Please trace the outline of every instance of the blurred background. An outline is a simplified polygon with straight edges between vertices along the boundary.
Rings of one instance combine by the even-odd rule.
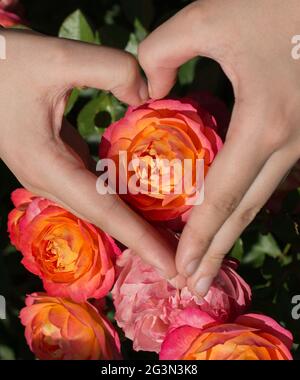
[[[295,343],[293,352],[295,359],[300,358],[300,321],[292,319],[292,297],[300,293],[300,216],[300,170],[295,170],[238,240],[230,254],[241,261],[240,273],[253,288],[253,303],[251,311],[262,312],[274,318],[293,332]],[[50,35],[75,39],[124,49],[136,55],[138,43],[150,32],[191,1],[187,0],[45,0],[20,0],[28,26],[34,30]],[[6,298],[6,319],[0,321],[0,359],[34,359],[25,342],[23,329],[18,318],[19,310],[23,307],[25,294],[42,290],[41,282],[20,265],[21,255],[11,246],[7,232],[7,216],[12,207],[10,196],[11,192],[20,185],[2,161],[0,161],[0,294]],[[109,94],[92,89],[80,90],[74,88],[66,110],[66,116],[90,145],[92,155],[97,156],[97,147],[104,129],[111,123],[123,115],[126,107]],[[180,69],[177,82],[172,92],[172,96],[182,96],[195,91],[208,91],[222,100],[230,112],[234,102],[231,85],[218,64],[208,59],[200,57],[188,62]],[[125,359],[156,358],[153,354],[133,352],[130,341],[123,342]]]

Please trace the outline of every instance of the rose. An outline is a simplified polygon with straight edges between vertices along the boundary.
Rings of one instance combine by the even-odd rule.
[[[91,304],[87,303],[77,304],[67,299],[61,298],[51,297],[45,294],[39,294],[35,293],[26,297],[26,306],[20,312],[21,323],[25,326],[25,337],[30,348],[39,359],[48,360],[104,360],[120,358],[120,342],[117,334],[111,325],[104,316],[99,313]]]
[[[18,13],[22,14],[22,8],[20,4],[19,4],[17,0],[0,0],[0,26],[7,27],[11,27],[16,25],[25,24],[25,22]]]
[[[12,9],[18,6],[19,1],[17,0],[0,0],[0,8],[3,9]]]
[[[159,352],[161,344],[171,324],[175,323],[184,309],[193,306],[206,312],[220,321],[226,321],[235,317],[246,309],[250,302],[251,290],[245,282],[235,271],[237,264],[232,260],[225,260],[218,276],[204,299],[197,298],[191,294],[185,286],[181,291],[177,290],[158,274],[150,265],[146,264],[127,249],[119,258],[117,262],[120,270],[116,283],[112,291],[114,303],[116,311],[115,318],[118,324],[123,330],[126,336],[133,341],[134,349]]]
[[[99,153],[100,158],[110,158],[116,163],[117,173],[117,178],[124,178],[117,185],[127,180],[126,184],[128,189],[127,194],[119,194],[123,199],[148,219],[152,221],[177,221],[186,219],[186,214],[196,196],[195,191],[200,189],[196,182],[197,174],[201,168],[196,164],[197,160],[204,159],[204,176],[222,145],[222,141],[216,132],[217,126],[215,118],[197,104],[195,106],[191,100],[160,100],[158,101],[151,101],[137,108],[130,107],[123,118],[106,129],[101,141]],[[133,162],[132,166],[128,168],[119,156],[119,152],[126,152],[128,163]],[[168,177],[167,163],[177,159],[180,166],[172,166]],[[190,170],[184,168],[184,160],[190,160],[191,165]],[[184,182],[188,178],[189,188],[183,187]],[[184,190],[180,195],[178,189]]]
[[[92,297],[97,298],[104,296],[108,293],[114,283],[115,275],[114,264],[115,256],[120,254],[120,250],[109,236],[91,224],[78,218],[49,200],[35,196],[24,189],[18,189],[11,195],[15,208],[9,215],[8,229],[12,243],[23,253],[22,263],[28,270],[41,278],[45,289],[52,296],[69,297],[78,302],[82,302]]]
[[[33,203],[38,205],[37,209],[39,214],[41,207],[44,208],[52,203],[47,200],[43,200],[43,204],[41,198],[36,197],[31,193],[25,189],[17,189],[11,194],[11,198],[13,203],[15,207],[10,213],[8,217],[8,231],[10,235],[10,239],[12,244],[19,250],[21,250],[20,241],[20,231],[24,222],[28,224],[26,216],[28,214],[27,209],[34,199],[40,199]]]
[[[22,22],[21,18],[17,15],[11,12],[8,12],[4,10],[0,9],[0,26],[7,27],[12,27],[12,26],[21,24]]]
[[[207,315],[205,319],[202,312],[193,308],[185,310],[185,315],[181,314],[181,320],[178,328],[178,321],[176,326],[170,329],[162,345],[160,355],[160,360],[273,360],[291,360],[292,358],[290,351],[293,338],[290,332],[282,327],[272,319],[264,315],[252,314],[241,315],[236,319],[234,323],[226,324],[221,324]]]

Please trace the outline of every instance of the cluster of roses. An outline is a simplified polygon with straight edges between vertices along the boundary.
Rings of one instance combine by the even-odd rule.
[[[116,359],[121,357],[121,348],[117,332],[105,315],[105,298],[111,290],[115,308],[115,320],[127,338],[132,339],[134,349],[159,353],[160,359],[179,359],[200,360],[231,359],[286,360],[291,359],[292,334],[270,318],[257,314],[244,314],[251,301],[251,288],[236,272],[237,262],[232,259],[225,259],[220,272],[205,298],[196,297],[187,287],[180,290],[175,288],[151,267],[129,250],[122,252],[112,238],[98,228],[79,218],[50,201],[33,195],[24,189],[18,189],[11,195],[15,208],[9,215],[9,229],[11,241],[23,255],[22,263],[28,270],[41,278],[46,293],[37,293],[27,296],[26,305],[20,315],[28,344],[37,357],[43,359]],[[126,151],[130,157],[134,156],[156,165],[155,158],[204,159],[205,174],[222,145],[222,141],[217,133],[218,115],[213,116],[201,106],[188,101],[163,100],[148,103],[140,108],[129,108],[124,118],[110,126],[105,132],[100,147],[100,158],[110,158],[118,162],[120,151]],[[122,198],[138,212],[153,223],[163,224],[180,231],[192,206],[187,206],[186,198],[191,194],[170,195],[156,189],[155,193],[123,194]],[[134,174],[128,171],[128,178]],[[137,171],[136,176],[142,175]]]

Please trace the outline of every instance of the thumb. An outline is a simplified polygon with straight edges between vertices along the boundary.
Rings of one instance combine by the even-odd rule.
[[[141,75],[139,66],[134,56],[121,50],[84,43],[83,42],[61,39],[61,46],[63,57],[63,61],[60,66],[62,78],[68,86],[77,87],[85,87],[97,88],[111,92],[120,100],[131,105],[137,105],[145,102],[148,98],[148,92],[146,84]]]
[[[200,55],[208,57],[212,57],[219,61],[215,55],[218,50],[215,45],[220,38],[220,26],[210,22],[211,17],[209,14],[211,10],[210,4],[200,1],[196,1],[183,9],[159,27],[153,32],[140,44],[138,57],[139,61],[147,76],[150,97],[155,99],[164,97],[168,94],[175,82],[178,68],[187,61],[195,57]]]

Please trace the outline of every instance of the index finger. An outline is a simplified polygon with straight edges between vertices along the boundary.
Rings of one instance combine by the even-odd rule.
[[[183,9],[155,30],[140,44],[138,54],[139,61],[147,76],[148,80],[149,93],[152,98],[162,98],[168,94],[175,82],[178,68],[190,59],[200,55],[208,57],[212,57],[218,60],[215,53],[219,50],[215,47],[219,39],[217,35],[219,27],[217,27],[210,22],[209,11],[206,2],[196,1]]]
[[[256,118],[255,113],[247,113],[241,117],[234,111],[233,119],[230,127],[234,132],[227,139],[220,153],[219,153],[205,179],[205,191],[204,202],[198,206],[194,206],[190,217],[185,227],[179,243],[176,258],[176,263],[179,273],[189,277],[197,270],[214,237],[224,223],[234,211],[272,153],[272,149],[270,145],[265,142],[263,136],[263,126],[259,126],[263,119]],[[208,281],[217,273],[223,259],[219,254],[217,257],[211,257],[210,273],[203,273],[202,277]],[[254,125],[258,128],[250,128]]]

